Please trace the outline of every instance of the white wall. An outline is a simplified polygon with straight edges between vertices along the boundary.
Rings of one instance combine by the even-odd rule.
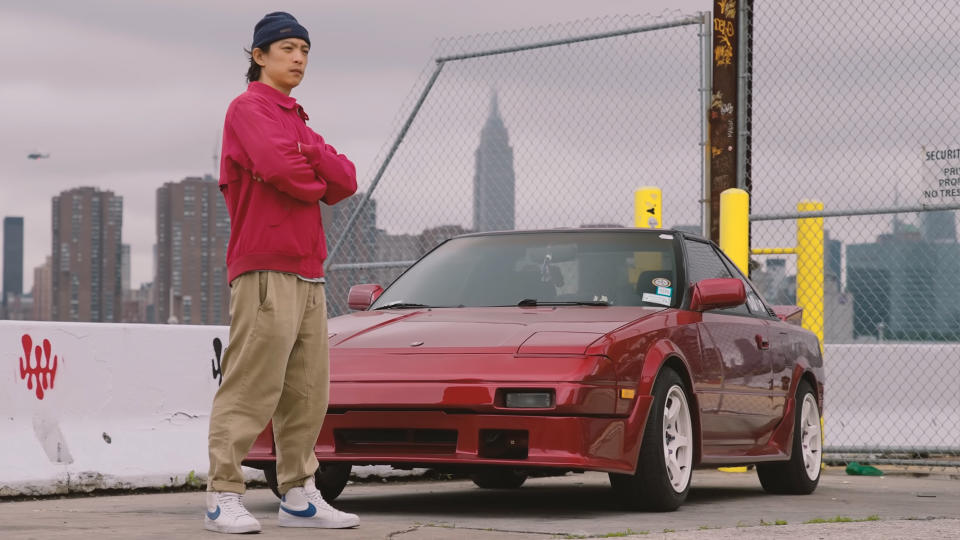
[[[960,344],[918,344],[900,343],[825,345],[824,352],[826,377],[824,414],[825,426],[825,444],[829,447],[938,447],[960,452]]]

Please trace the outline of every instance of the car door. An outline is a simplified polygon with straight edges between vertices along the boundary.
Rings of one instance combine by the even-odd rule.
[[[732,308],[711,310],[701,313],[698,326],[703,357],[718,357],[721,362],[722,375],[718,385],[701,385],[699,393],[704,450],[705,454],[724,455],[737,454],[762,445],[766,442],[779,418],[771,409],[770,387],[772,376],[772,361],[767,351],[769,347],[769,321],[752,313],[746,304]],[[702,279],[739,277],[732,274],[722,257],[709,242],[685,237],[686,276],[691,286]]]
[[[771,374],[768,390],[770,414],[777,419],[782,417],[790,388],[794,365],[794,355],[793,351],[795,339],[790,335],[788,327],[778,319],[757,290],[729,258],[721,252],[728,269],[736,277],[740,278],[744,284],[747,298],[746,307],[751,314],[758,318],[767,320],[765,333],[767,340],[766,346],[761,347],[771,366]]]

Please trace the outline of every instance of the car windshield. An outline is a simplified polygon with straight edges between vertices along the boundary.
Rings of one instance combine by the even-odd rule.
[[[675,306],[678,301],[675,248],[672,234],[634,230],[618,231],[565,231],[495,234],[452,239],[428,254],[397,279],[372,305],[371,310],[395,307],[473,307],[555,305]]]

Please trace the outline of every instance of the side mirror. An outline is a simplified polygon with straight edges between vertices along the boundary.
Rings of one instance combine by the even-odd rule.
[[[380,295],[384,290],[379,284],[360,284],[351,287],[348,294],[348,304],[351,310],[366,310]]]
[[[702,280],[695,284],[692,293],[690,311],[702,312],[707,310],[734,307],[746,303],[746,294],[743,282],[736,278],[717,278]]]

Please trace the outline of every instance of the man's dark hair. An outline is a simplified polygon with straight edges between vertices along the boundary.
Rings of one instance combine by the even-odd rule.
[[[261,74],[262,67],[255,62],[252,56],[252,50],[243,49],[249,58],[250,64],[246,76],[248,83],[258,81]],[[272,43],[266,45],[261,49],[264,53],[268,53],[272,44]]]

